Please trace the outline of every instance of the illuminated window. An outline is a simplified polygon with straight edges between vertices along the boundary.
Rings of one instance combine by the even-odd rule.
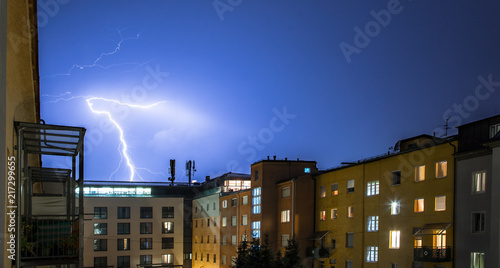
[[[414,247],[417,248],[422,248],[423,245],[422,238],[421,236],[416,236],[415,239]]]
[[[107,219],[107,207],[94,207],[94,219]]]
[[[486,172],[482,171],[480,172],[475,172],[473,175],[473,193],[484,193],[486,189],[485,190],[486,184]]]
[[[130,219],[130,207],[118,207],[117,210],[117,218],[120,219]]]
[[[107,235],[107,223],[94,223],[94,235]]]
[[[140,234],[152,234],[153,230],[152,231],[153,226],[152,222],[144,222],[140,223]]]
[[[352,218],[354,217],[353,206],[348,206],[348,218]]]
[[[500,124],[495,124],[497,125],[492,125],[490,128],[490,138],[493,138],[499,131],[500,133]]]
[[[153,216],[153,212],[152,207],[140,207],[140,218],[152,218]]]
[[[248,223],[248,216],[246,215],[242,215],[242,219],[241,222],[242,220],[242,225],[246,226]]]
[[[283,187],[282,190],[282,198],[285,198],[290,196],[290,187]]]
[[[434,230],[433,233],[433,247],[436,248],[441,249],[446,247],[446,230]]]
[[[448,176],[447,175],[447,161],[436,162],[436,178],[440,178]]]
[[[281,237],[281,247],[286,247],[288,246],[288,242],[290,238],[290,235],[288,234],[282,234]]]
[[[425,165],[421,165],[423,166],[419,166],[415,167],[415,182],[425,181]]]
[[[117,268],[126,268],[130,267],[130,256],[117,256]]]
[[[475,233],[484,232],[485,230],[485,213],[483,212],[476,212],[472,213],[472,232]]]
[[[483,268],[485,267],[484,264],[485,253],[479,252],[472,252],[471,255],[471,263],[470,267],[473,268]]]
[[[391,203],[391,215],[396,215],[400,214],[400,203],[399,201],[395,201]]]
[[[174,249],[174,238],[172,237],[163,237],[162,240],[162,249]]]
[[[445,211],[446,209],[446,196],[436,196],[435,199],[435,211]]]
[[[322,210],[324,211],[320,211],[320,221],[322,221],[326,220],[326,211]]]
[[[152,249],[153,247],[152,238],[140,238],[140,248],[141,250]]]
[[[414,212],[424,212],[424,198],[417,198],[419,199],[415,199],[414,204]]]
[[[221,263],[222,265],[226,265],[227,261],[226,259],[226,255],[222,255],[221,258]]]
[[[227,208],[227,200],[223,200],[222,203],[222,208]]]
[[[248,241],[248,239],[247,235],[242,235],[241,240],[242,241]]]
[[[337,218],[337,208],[333,208],[332,210],[331,208],[331,218],[332,220],[336,220]]]
[[[130,234],[130,223],[117,223],[117,234],[120,235],[126,234]]]
[[[320,198],[322,198],[326,197],[326,186],[322,185],[321,187],[320,185]]]
[[[122,239],[117,239],[117,250],[121,250],[119,251],[126,250],[130,250],[130,239],[128,238],[124,238]]]
[[[162,225],[162,233],[165,234],[170,233],[174,233],[174,222],[163,222]]]
[[[226,227],[227,225],[227,219],[228,218],[224,217],[222,219],[222,227]]]
[[[174,262],[174,255],[172,254],[163,254],[162,257],[162,263],[165,264],[173,264]]]
[[[94,251],[107,251],[107,239],[94,239]]]
[[[331,196],[339,195],[338,194],[338,183],[335,183],[331,184]]]
[[[281,213],[281,222],[283,223],[290,222],[290,210],[282,210]]]
[[[310,168],[306,168],[308,167],[304,168],[304,173],[310,173],[311,172]]]
[[[379,221],[379,216],[368,216],[367,219],[367,231],[370,232],[374,232],[378,231]]]
[[[260,238],[260,221],[254,221],[256,222],[252,222],[252,237],[257,239]]]
[[[354,192],[354,185],[355,183],[354,179],[352,180],[348,180],[347,183],[347,193],[351,193]]]
[[[378,247],[374,246],[368,246],[366,250],[366,262],[378,262]]]
[[[401,171],[393,171],[392,174],[392,184],[393,186],[398,185],[402,184],[401,183]]]
[[[371,196],[378,195],[379,193],[379,181],[372,181],[367,183],[367,196]]]
[[[399,249],[400,247],[400,231],[398,230],[390,230],[389,244],[389,248],[394,249]]]
[[[255,214],[260,214],[261,212],[261,189],[260,187],[252,189],[252,193],[253,197],[252,198],[252,213]]]
[[[242,205],[247,205],[248,203],[248,196],[243,196],[242,199]]]

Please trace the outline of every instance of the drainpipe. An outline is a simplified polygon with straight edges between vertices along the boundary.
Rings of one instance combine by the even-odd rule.
[[[453,170],[454,170],[453,175],[453,227],[453,243],[452,256],[453,260],[452,263],[452,267],[455,267],[455,261],[454,261],[456,250],[456,220],[456,206],[457,196],[456,192],[457,176],[457,161],[455,156],[457,152],[457,148],[454,144],[453,145],[451,140],[448,141],[449,145],[453,147],[453,163],[454,161]]]
[[[313,234],[316,230],[316,204],[317,200],[316,195],[317,184],[316,175],[312,175],[311,178],[313,179],[314,183],[313,200],[314,200],[313,205]],[[310,267],[314,268],[314,258],[312,258],[312,266]],[[313,240],[312,245],[314,247],[315,240]]]
[[[20,266],[21,258],[20,253],[21,255],[21,233],[22,215],[21,211],[22,205],[21,201],[22,183],[22,168],[23,164],[22,157],[23,140],[22,137],[25,127],[23,127],[19,130],[18,137],[18,146],[17,151],[18,149],[17,164],[17,192],[16,196],[17,200],[17,220],[16,233],[17,237],[16,238],[17,242],[16,253],[16,267],[19,268]]]
[[[292,217],[292,238],[294,238],[295,234],[295,228],[294,230],[295,222],[295,178],[293,178],[292,181],[292,213],[291,211]]]

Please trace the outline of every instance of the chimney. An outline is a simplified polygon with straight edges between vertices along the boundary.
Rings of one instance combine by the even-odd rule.
[[[287,161],[287,157],[285,157],[285,161]]]
[[[210,180],[210,176],[206,176],[206,181],[209,181]]]
[[[270,156],[267,156],[267,160],[270,160]]]
[[[276,155],[274,155],[273,158],[273,160],[276,160]]]

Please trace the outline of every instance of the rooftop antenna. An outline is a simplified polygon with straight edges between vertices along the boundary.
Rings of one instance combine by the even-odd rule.
[[[189,180],[188,185],[191,186],[192,181],[192,177],[196,171],[195,166],[195,162],[194,160],[190,160],[186,162],[186,173],[188,174],[188,178]]]
[[[168,178],[169,181],[171,181],[171,186],[173,186],[175,179],[175,159],[170,159],[170,169],[171,177]]]
[[[445,132],[445,136],[443,137],[447,137],[448,136],[447,131],[448,133],[448,129],[452,129],[448,126],[448,122],[450,118],[449,116],[446,120],[446,121],[445,125],[440,125],[443,126],[444,126]]]

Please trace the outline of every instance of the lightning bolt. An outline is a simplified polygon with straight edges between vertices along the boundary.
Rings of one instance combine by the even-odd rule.
[[[166,177],[163,173],[156,173],[144,168],[136,168],[130,156],[128,150],[128,146],[125,137],[123,129],[117,121],[113,118],[112,114],[108,111],[102,110],[98,110],[93,107],[93,101],[98,100],[114,103],[119,105],[126,106],[131,108],[144,109],[148,109],[154,107],[167,101],[162,101],[158,102],[148,105],[140,105],[125,103],[121,102],[117,100],[104,98],[100,97],[92,97],[85,99],[91,111],[96,114],[102,114],[106,115],[109,121],[118,129],[119,133],[119,137],[120,143],[119,148],[121,158],[119,164],[117,168],[110,176],[110,178],[119,170],[124,159],[125,159],[125,163],[129,170],[129,181],[134,181],[135,174],[142,180],[144,180],[137,171],[139,169],[146,170],[151,173],[156,174],[160,174]]]

